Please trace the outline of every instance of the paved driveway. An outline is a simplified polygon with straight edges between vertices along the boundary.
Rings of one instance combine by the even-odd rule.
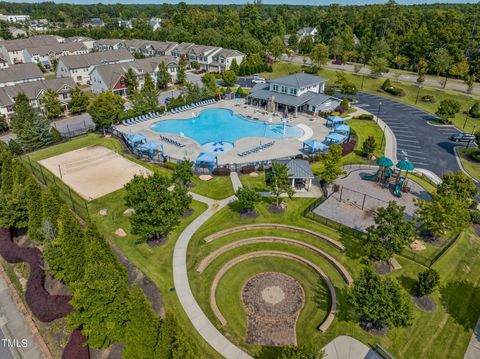
[[[449,141],[448,138],[451,134],[459,132],[453,127],[445,127],[431,126],[426,122],[437,118],[433,115],[417,108],[395,101],[382,97],[365,93],[359,93],[356,97],[358,101],[357,106],[377,115],[380,101],[381,103],[379,116],[392,130],[396,137],[397,143],[397,159],[407,159],[413,163],[416,168],[421,168],[429,170],[440,176],[447,172],[460,170],[454,152],[454,147],[459,145]]]

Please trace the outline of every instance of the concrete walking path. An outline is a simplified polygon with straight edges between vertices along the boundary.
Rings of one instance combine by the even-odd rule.
[[[238,189],[243,187],[243,186],[239,177],[238,173],[233,171],[230,173],[230,177],[235,194],[236,193]]]
[[[173,268],[174,286],[180,302],[190,320],[195,328],[208,344],[214,348],[221,355],[229,359],[251,359],[253,358],[226,338],[212,323],[204,313],[195,299],[190,286],[187,269],[187,250],[189,242],[196,231],[210,218],[229,203],[235,199],[234,195],[228,198],[220,201],[216,201],[206,197],[192,193],[192,197],[196,200],[208,204],[208,209],[195,219],[180,235],[175,245],[173,256]]]
[[[480,318],[477,322],[470,341],[463,359],[476,359],[480,358]]]

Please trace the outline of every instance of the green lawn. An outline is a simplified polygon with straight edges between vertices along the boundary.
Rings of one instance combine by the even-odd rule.
[[[457,152],[464,168],[469,174],[477,180],[480,181],[480,162],[474,160],[471,156],[471,154],[480,152],[479,148],[473,148],[457,147]]]
[[[366,76],[362,79],[363,76],[350,73],[344,72],[348,80],[356,84],[359,90],[368,92],[412,105],[422,109],[433,114],[435,113],[441,100],[446,99],[454,99],[460,102],[461,106],[461,111],[454,117],[453,122],[458,128],[462,129],[465,121],[465,111],[469,109],[475,101],[480,100],[479,96],[468,95],[455,91],[438,89],[425,86],[421,89],[418,102],[415,104],[418,91],[418,88],[414,83],[398,81],[391,79],[393,85],[404,89],[406,95],[402,97],[393,96],[387,93],[377,91],[386,78],[371,78]],[[284,62],[278,62],[273,67],[273,73],[262,73],[267,78],[276,78],[303,70],[301,65]],[[327,69],[320,70],[319,75],[327,79],[327,85],[334,85],[337,70]],[[480,119],[469,118],[465,127],[465,131],[471,131],[475,126],[480,129]],[[423,95],[433,95],[437,103],[427,103],[420,100]]]
[[[265,182],[265,174],[264,172],[260,172],[259,171],[258,176],[253,177],[246,174],[241,175],[239,176],[243,186],[247,186],[257,191],[258,192],[266,192],[269,190],[268,189]]]
[[[207,181],[201,181],[198,177],[194,177],[193,182],[195,186],[189,190],[201,195],[220,200],[231,196],[234,194],[233,187],[229,176],[214,176],[211,180]]]

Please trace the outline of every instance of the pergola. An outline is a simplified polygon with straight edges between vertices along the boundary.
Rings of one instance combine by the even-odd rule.
[[[345,124],[346,120],[347,119],[337,116],[327,116],[326,121],[327,121],[326,126],[329,127],[334,128],[338,125]]]
[[[303,147],[302,152],[307,153],[306,149],[308,149],[308,154],[313,154],[317,152],[326,152],[328,149],[328,145],[327,145],[322,142],[318,140],[308,140],[303,143]]]
[[[163,145],[157,142],[146,142],[140,145],[137,149],[140,157],[142,157],[144,153],[148,154],[149,158],[153,160],[154,156],[161,153],[163,156]]]
[[[201,152],[195,160],[195,171],[199,168],[209,168],[210,172],[214,172],[213,171],[215,167],[218,163],[217,155],[212,153]]]
[[[345,142],[347,138],[344,135],[337,133],[334,132],[329,134],[325,137],[325,141],[329,144],[340,144]]]
[[[341,134],[347,137],[350,135],[350,126],[349,126],[345,124],[342,124],[335,127],[334,132],[337,133]]]
[[[139,144],[146,142],[146,138],[143,134],[139,133],[137,134],[130,134],[126,136],[127,141],[131,148],[134,149]]]

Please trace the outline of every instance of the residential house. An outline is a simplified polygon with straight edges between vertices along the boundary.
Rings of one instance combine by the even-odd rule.
[[[138,82],[139,89],[143,88],[145,76],[148,72],[155,83],[158,71],[158,65],[162,62],[166,64],[173,81],[176,80],[178,69],[178,62],[171,56],[158,56],[127,62],[113,64],[99,65],[94,67],[90,73],[90,80],[93,93],[98,93],[110,90],[121,96],[127,96],[127,87],[126,73],[131,69],[136,74]]]
[[[270,80],[265,84],[258,84],[254,86],[247,98],[251,105],[262,107],[272,112],[295,113],[302,112],[317,113],[327,113],[333,111],[340,103],[339,99],[324,94],[325,84],[325,79],[315,75],[307,74],[303,72],[283,77]]]
[[[199,65],[201,70],[209,71],[209,64],[213,62],[213,56],[219,52],[223,48],[210,46],[200,45],[193,45],[188,49],[187,54],[187,60],[190,66],[196,61]]]
[[[89,51],[90,52],[94,47],[95,40],[94,40],[91,38],[83,36],[72,36],[74,37],[69,37],[64,40],[67,42],[82,42]]]
[[[121,28],[127,28],[131,29],[133,28],[131,20],[124,20],[121,18],[117,18],[117,26]]]
[[[26,63],[30,62],[34,62],[38,64],[42,64],[45,69],[49,70],[53,68],[53,61],[57,60],[63,56],[86,54],[90,51],[87,48],[83,43],[79,42],[74,42],[70,43],[61,43],[53,45],[46,45],[33,47],[29,47],[24,50],[24,57]]]
[[[94,52],[86,54],[70,56],[66,56],[59,58],[56,74],[57,78],[64,77],[71,77],[76,82],[83,85],[87,84],[91,81],[89,75],[91,71],[95,66],[105,64],[119,63],[133,61],[134,57],[125,49],[114,50],[98,52]]]
[[[161,28],[162,27],[161,22],[162,21],[161,18],[153,17],[149,20],[149,24],[153,31],[155,31]]]
[[[304,38],[306,37],[310,37],[315,38],[318,34],[318,30],[314,27],[306,27],[297,31],[297,37],[299,41]]]
[[[45,80],[44,75],[36,63],[26,63],[22,64],[13,65],[8,67],[0,70],[0,87],[5,87],[42,80]]]
[[[48,31],[50,27],[49,23],[47,19],[39,19],[37,20],[31,20],[29,24],[31,30],[35,31],[36,32],[44,32]]]
[[[30,20],[30,16],[28,15],[8,15],[0,14],[0,20],[12,23],[25,23]]]
[[[6,60],[11,64],[26,63],[24,53],[25,49],[29,47],[33,47],[51,45],[56,45],[61,42],[62,42],[62,38],[56,36],[50,35],[39,35],[23,39],[7,40],[0,41],[0,57]]]
[[[245,58],[245,54],[242,53],[236,50],[226,49],[222,48],[221,50],[215,53],[212,57],[212,61],[208,65],[208,71],[212,72],[221,73],[226,72],[224,71],[229,70],[234,59],[239,66]]]
[[[117,50],[122,48],[126,48],[125,41],[120,39],[103,39],[95,41],[93,46],[94,50],[98,51]]]
[[[89,27],[96,28],[103,27],[104,25],[104,23],[102,19],[98,18],[91,18],[88,24]]]
[[[9,27],[9,29],[8,29],[13,38],[24,37],[28,36],[27,35],[27,32],[21,28]]]
[[[68,112],[68,103],[71,99],[70,92],[75,86],[75,82],[69,78],[63,78],[61,79],[53,79],[36,81],[26,84],[17,84],[13,86],[0,88],[0,114],[5,116],[8,122],[13,116],[13,106],[15,101],[15,97],[20,93],[24,93],[29,98],[31,106],[43,113],[45,109],[41,103],[41,99],[44,93],[48,89],[52,89],[58,93],[58,99],[63,104],[64,112]]]
[[[192,43],[188,43],[182,42],[170,51],[170,55],[171,55],[177,59],[178,62],[182,59],[188,60],[188,51],[196,44]]]

